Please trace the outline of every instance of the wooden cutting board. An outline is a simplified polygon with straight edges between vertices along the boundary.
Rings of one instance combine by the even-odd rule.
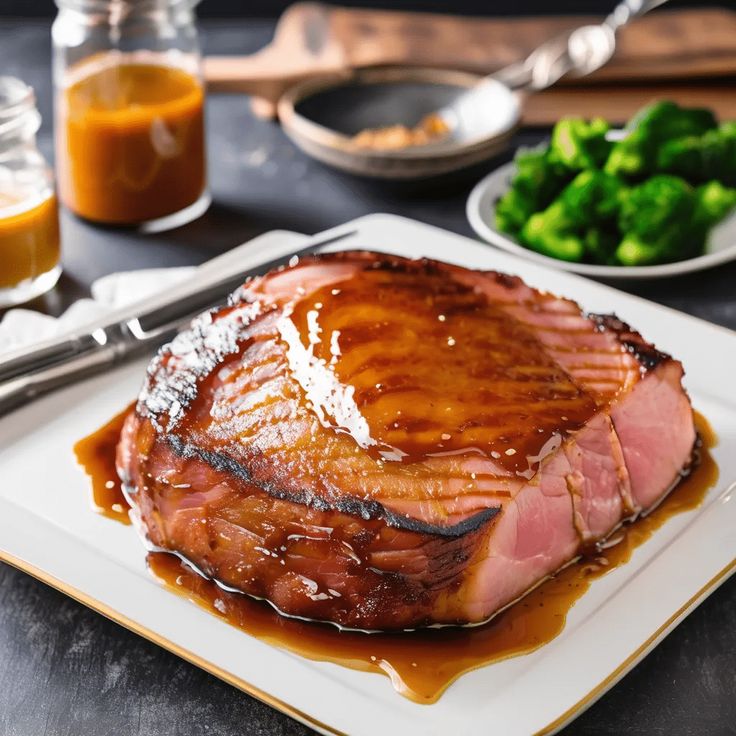
[[[528,126],[551,126],[563,116],[577,116],[587,118],[599,116],[614,124],[624,124],[643,106],[656,100],[673,100],[684,106],[712,108],[719,120],[736,120],[736,80],[725,83],[691,82],[677,83],[574,86],[562,86],[528,97],[522,110],[522,123]]]
[[[445,15],[345,8],[317,3],[298,3],[290,7],[279,20],[272,43],[254,55],[238,57],[210,57],[205,60],[205,74],[210,92],[243,92],[261,99],[260,110],[267,115],[273,112],[273,103],[294,83],[316,76],[348,77],[353,69],[389,65],[427,66],[489,73],[524,56],[549,37],[584,23],[599,22],[600,18],[573,16],[521,18],[471,18]],[[659,96],[656,84],[667,82],[666,93],[678,99],[679,81],[688,80],[688,94],[715,108],[726,117],[736,117],[736,21],[736,12],[724,9],[706,8],[691,10],[657,10],[621,31],[618,51],[609,64],[588,78],[566,82],[574,88],[563,87],[532,97],[526,119],[542,125],[558,119],[560,106],[573,100],[580,115],[603,114],[599,104],[618,112],[611,119],[623,119],[637,108],[627,97],[627,87],[635,85],[637,100]],[[692,80],[708,77],[710,85],[700,86]]]

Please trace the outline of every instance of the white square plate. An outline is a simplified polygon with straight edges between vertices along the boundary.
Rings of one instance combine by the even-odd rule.
[[[462,675],[434,706],[417,705],[395,694],[387,678],[304,659],[254,639],[162,587],[147,573],[142,546],[133,530],[95,514],[89,508],[89,482],[73,459],[72,445],[121,411],[138,392],[146,362],[142,360],[44,398],[0,420],[0,558],[44,580],[109,617],[322,732],[359,734],[400,733],[404,736],[488,732],[507,736],[554,732],[589,705],[621,677],[736,568],[736,395],[734,391],[735,333],[570,274],[542,267],[448,232],[397,217],[376,214],[336,228],[332,233],[356,231],[326,250],[368,248],[410,256],[427,256],[468,266],[516,273],[534,286],[576,299],[587,311],[615,312],[664,350],[673,353],[687,368],[686,384],[696,408],[707,416],[721,441],[713,452],[722,477],[698,510],[673,517],[636,551],[630,562],[596,581],[571,611],[562,635],[537,651]],[[280,232],[265,236],[244,247],[250,258],[262,253],[265,261],[278,249],[297,247],[304,236]]]

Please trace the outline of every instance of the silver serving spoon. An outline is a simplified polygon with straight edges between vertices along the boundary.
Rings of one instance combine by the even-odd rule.
[[[615,51],[617,31],[667,0],[622,0],[600,24],[584,26],[556,36],[540,46],[525,59],[484,78],[458,72],[404,68],[359,71],[351,81],[320,80],[305,82],[288,91],[278,104],[279,116],[286,132],[302,150],[327,164],[360,175],[389,179],[409,179],[426,177],[454,171],[489,158],[505,149],[520,120],[523,96],[552,86],[566,75],[585,76],[606,64]],[[440,117],[447,129],[447,135],[425,145],[391,149],[361,147],[354,141],[354,135],[366,128],[377,129],[398,124],[411,128],[430,115]]]

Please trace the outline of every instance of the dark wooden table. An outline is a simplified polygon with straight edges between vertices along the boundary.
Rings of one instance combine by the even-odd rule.
[[[307,734],[309,729],[197,669],[12,568],[0,564],[0,735],[69,734],[73,736],[180,735]],[[363,214],[381,211],[398,213],[470,235],[463,209],[470,182],[405,193],[336,174],[305,158],[285,138],[276,125],[252,119],[245,98],[215,98],[208,102],[209,157],[214,205],[202,219],[178,230],[155,236],[92,227],[65,215],[63,225],[65,273],[56,291],[33,306],[56,314],[87,291],[92,279],[112,271],[154,266],[196,264],[272,227],[315,232]],[[629,675],[563,732],[569,735],[736,734],[736,578],[722,586]],[[684,278],[631,285],[628,290],[720,324],[736,329],[736,263]],[[49,28],[45,22],[0,21],[0,71],[21,77],[36,88],[44,121],[39,143],[46,154],[52,156]],[[203,33],[205,49],[222,53],[254,50],[269,40],[272,22],[243,20],[205,23]],[[546,131],[522,131],[517,143],[535,142]],[[478,724],[478,733],[494,732],[494,723]]]

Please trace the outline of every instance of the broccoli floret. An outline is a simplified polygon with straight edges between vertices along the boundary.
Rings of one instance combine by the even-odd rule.
[[[657,155],[657,162],[656,167],[658,171],[675,175],[694,181],[702,180],[704,159],[703,152],[703,138],[696,136],[689,136],[664,142]]]
[[[656,170],[659,147],[666,141],[691,136],[701,136],[708,131],[716,128],[717,122],[711,111],[697,108],[682,108],[670,101],[662,101],[646,107],[629,123],[627,136],[613,147],[604,168],[609,173],[632,178],[642,177]]]
[[[605,137],[610,128],[610,124],[601,118],[595,118],[589,122],[579,118],[566,118],[559,121],[554,127],[551,139],[549,154],[550,160],[559,162],[571,170],[578,171],[601,167],[609,155],[612,145]]]
[[[715,180],[695,189],[681,178],[668,175],[657,175],[631,190],[622,205],[618,224],[625,235],[616,250],[616,259],[624,265],[646,265],[684,259],[703,251],[709,229],[736,207],[736,189],[727,188]]]
[[[524,195],[517,189],[511,187],[495,204],[495,224],[499,231],[514,235],[517,234],[535,210],[535,203],[533,199]]]
[[[715,179],[720,180],[722,176],[728,176],[730,168],[731,177],[736,175],[736,139],[731,139],[721,134],[720,128],[707,132],[699,137],[690,137],[679,140],[690,142],[691,147],[699,154],[699,168],[693,171],[692,183],[705,182]],[[671,154],[675,142],[671,141],[667,147]],[[690,179],[689,172],[685,171],[684,177]],[[694,157],[690,152],[691,161]]]
[[[572,173],[560,164],[549,160],[546,151],[536,150],[521,150],[515,158],[516,171],[512,179],[510,189],[497,201],[495,209],[496,226],[503,232],[516,235],[532,214],[545,208],[571,178]]]
[[[626,233],[635,231],[647,238],[658,235],[665,229],[674,225],[678,228],[691,217],[695,203],[694,189],[685,181],[679,177],[661,174],[656,175],[639,185],[630,189],[622,202],[619,220],[620,229]]]
[[[622,201],[619,218],[619,227],[624,236],[616,250],[616,260],[626,266],[646,265],[683,259],[703,247],[703,238],[694,231],[692,223],[697,200],[694,189],[681,178],[668,175],[656,175],[629,191]]]
[[[706,164],[712,167],[711,177],[730,187],[736,187],[736,120],[721,124],[717,131],[710,131],[704,135],[704,139],[715,134],[721,142],[712,156],[706,159]]]
[[[691,228],[693,240],[701,244],[700,251],[704,250],[710,230],[736,208],[736,189],[725,187],[718,181],[711,181],[695,189],[696,202],[692,220]]]
[[[537,212],[547,206],[573,177],[574,173],[558,162],[550,159],[548,150],[522,150],[516,156],[514,161],[516,172],[512,181],[512,186],[529,197],[534,197]]]
[[[548,211],[553,209],[556,205],[562,208],[569,227],[580,228],[616,220],[621,203],[624,186],[620,179],[598,170],[590,170],[579,173],[563,190],[557,200],[550,205]]]
[[[639,266],[652,265],[663,262],[665,259],[659,246],[642,240],[637,235],[626,235],[617,247],[615,254],[615,261],[624,266]]]
[[[659,142],[689,135],[701,135],[707,131],[716,128],[718,124],[712,111],[704,108],[684,108],[671,101],[659,101],[644,108],[631,119],[629,128],[637,130],[645,130],[655,137]]]
[[[653,147],[646,134],[640,131],[633,131],[625,138],[614,145],[604,166],[604,170],[609,174],[632,178],[645,175],[651,167],[651,160],[653,156]]]
[[[701,182],[716,179],[725,184],[736,185],[736,125],[728,122],[717,129],[707,131],[701,136],[688,136],[664,142],[658,153],[657,160],[657,168],[661,171],[678,175],[694,182]]]
[[[613,229],[605,229],[598,227],[591,227],[586,232],[583,241],[586,252],[592,262],[604,265],[615,265],[616,262],[615,253],[619,240],[618,233]]]
[[[584,234],[586,229],[614,222],[620,206],[622,189],[621,181],[601,171],[592,170],[582,172],[561,192],[559,197],[543,211],[532,215],[520,232],[522,241],[534,250],[564,260],[581,261],[585,254]]]
[[[693,218],[695,227],[704,229],[705,234],[711,228],[727,216],[730,212],[736,208],[736,189],[725,187],[718,181],[712,181],[697,188],[695,193],[696,203]]]
[[[533,214],[522,230],[522,240],[533,249],[545,255],[562,260],[576,262],[583,261],[585,250],[582,239],[578,235],[568,232],[555,230],[550,220],[549,209],[544,212]]]

